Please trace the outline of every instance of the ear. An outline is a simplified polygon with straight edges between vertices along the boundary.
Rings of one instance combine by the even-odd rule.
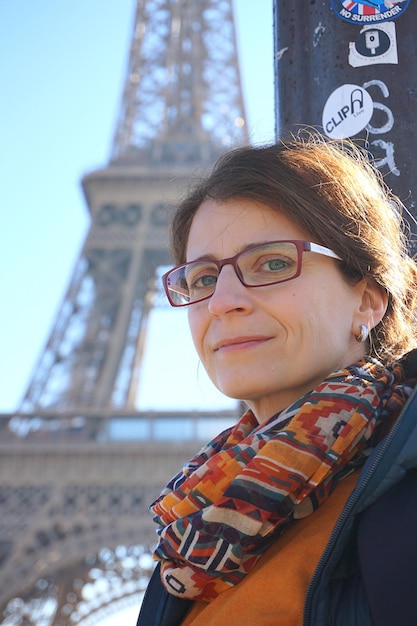
[[[381,287],[372,277],[365,277],[355,286],[358,290],[358,304],[353,321],[352,331],[355,336],[360,335],[360,326],[365,325],[369,331],[379,324],[385,314],[388,304],[388,295],[383,287]]]

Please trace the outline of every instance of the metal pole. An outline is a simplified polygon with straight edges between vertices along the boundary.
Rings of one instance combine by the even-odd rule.
[[[317,128],[330,137],[337,139],[349,137],[361,143],[366,142],[377,167],[381,170],[388,185],[400,198],[411,214],[408,219],[413,234],[417,235],[416,217],[417,211],[417,161],[415,147],[415,126],[417,122],[417,47],[415,41],[417,21],[417,1],[364,0],[360,2],[345,0],[274,0],[275,60],[277,117],[276,121],[279,137],[284,138],[307,126]]]

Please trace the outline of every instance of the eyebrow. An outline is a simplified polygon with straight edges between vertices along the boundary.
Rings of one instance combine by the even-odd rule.
[[[231,257],[235,256],[255,246],[260,246],[265,245],[274,241],[279,241],[281,240],[264,240],[266,241],[253,242],[243,245],[238,251],[231,255]],[[210,254],[206,254],[189,261],[185,261],[185,264],[190,262],[207,261],[212,261],[223,260],[221,259],[217,259],[214,255]],[[229,256],[224,258],[230,258]],[[288,241],[284,239],[283,241]]]

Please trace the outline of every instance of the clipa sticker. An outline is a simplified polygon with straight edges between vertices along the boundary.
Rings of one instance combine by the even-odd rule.
[[[342,19],[351,23],[358,24],[374,24],[389,20],[394,20],[404,13],[409,4],[410,0],[397,1],[383,0],[363,0],[359,2],[353,2],[350,0],[331,0],[331,5],[335,13]]]
[[[353,137],[366,127],[370,120],[373,114],[373,101],[369,93],[363,88],[357,85],[351,84],[344,84],[336,89],[329,97],[323,109],[322,122],[323,128],[327,136],[333,139],[341,139]]]
[[[367,66],[381,63],[390,64],[398,64],[398,60],[395,23],[391,22],[387,22],[374,26],[367,25],[362,28],[359,36],[356,42],[349,42],[349,64],[353,67]]]

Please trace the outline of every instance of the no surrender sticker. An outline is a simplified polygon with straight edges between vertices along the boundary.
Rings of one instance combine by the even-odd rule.
[[[375,24],[384,21],[397,19],[406,10],[409,4],[410,0],[397,1],[383,0],[363,0],[359,2],[353,2],[350,0],[331,0],[331,6],[335,13],[342,19],[351,23],[358,24]]]

